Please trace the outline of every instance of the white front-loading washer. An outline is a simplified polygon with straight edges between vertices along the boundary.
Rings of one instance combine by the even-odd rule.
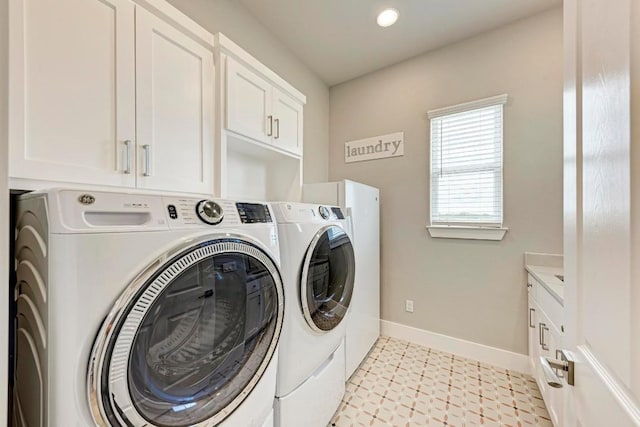
[[[13,426],[128,426],[272,426],[279,339],[284,311],[277,230],[268,204],[135,194],[66,190],[27,194],[19,199],[17,217],[16,353]]]
[[[355,262],[353,248],[344,216],[340,208],[298,203],[272,203],[278,227],[280,241],[282,273],[287,304],[281,338],[276,399],[275,424],[281,427],[325,427],[338,407],[345,391],[345,353],[344,349],[345,319],[353,291],[355,272]]]

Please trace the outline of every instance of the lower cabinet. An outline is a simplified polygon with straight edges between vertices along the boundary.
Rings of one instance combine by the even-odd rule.
[[[548,292],[530,276],[529,280],[530,288],[528,299],[528,337],[531,371],[539,387],[552,422],[557,427],[562,419],[563,401],[563,389],[550,387],[545,380],[540,357],[546,357],[552,359],[559,359],[562,346],[562,336],[561,327],[551,320],[548,314],[552,308],[540,304],[533,295],[542,292]],[[536,287],[536,292],[530,291]]]

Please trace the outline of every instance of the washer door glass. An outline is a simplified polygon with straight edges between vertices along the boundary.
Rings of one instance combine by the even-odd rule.
[[[120,325],[103,377],[103,405],[108,418],[123,425],[190,426],[207,421],[207,425],[218,423],[232,412],[250,392],[269,362],[279,335],[282,318],[282,298],[280,278],[271,260],[256,247],[240,242],[210,241],[176,258],[149,281]]]
[[[354,254],[352,244],[347,234],[342,228],[335,226],[328,226],[320,231],[312,241],[306,255],[302,275],[301,289],[303,312],[308,323],[315,331],[329,331],[336,327],[342,320],[346,316],[353,292],[355,268]]]

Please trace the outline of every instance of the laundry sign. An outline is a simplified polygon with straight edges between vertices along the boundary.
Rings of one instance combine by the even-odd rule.
[[[379,159],[393,157],[403,156],[404,152],[404,132],[397,132],[395,133],[347,142],[345,144],[345,163]]]

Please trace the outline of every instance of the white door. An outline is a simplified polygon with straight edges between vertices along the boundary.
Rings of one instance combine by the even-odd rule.
[[[640,2],[633,0],[564,0],[565,51],[564,136],[565,296],[565,330],[563,347],[572,351],[576,359],[575,386],[564,386],[565,398],[564,427],[640,426],[640,265],[640,151],[639,123],[640,42]]]
[[[273,93],[273,115],[274,119],[273,132],[273,144],[277,147],[286,150],[295,154],[302,154],[303,126],[303,105],[293,99],[289,96],[274,88]]]
[[[136,8],[136,66],[137,88],[137,138],[138,162],[137,185],[141,188],[192,193],[213,194],[213,120],[214,70],[213,53],[183,33],[141,8]]]
[[[274,118],[271,111],[272,107],[272,86],[265,80],[231,58],[227,58],[226,81],[226,128],[239,134],[261,142],[270,143],[273,134]]]
[[[9,97],[10,177],[54,181],[125,186],[135,186],[135,175],[127,172],[127,166],[133,162],[131,151],[135,136],[134,5],[128,0],[9,0],[10,62]]]

